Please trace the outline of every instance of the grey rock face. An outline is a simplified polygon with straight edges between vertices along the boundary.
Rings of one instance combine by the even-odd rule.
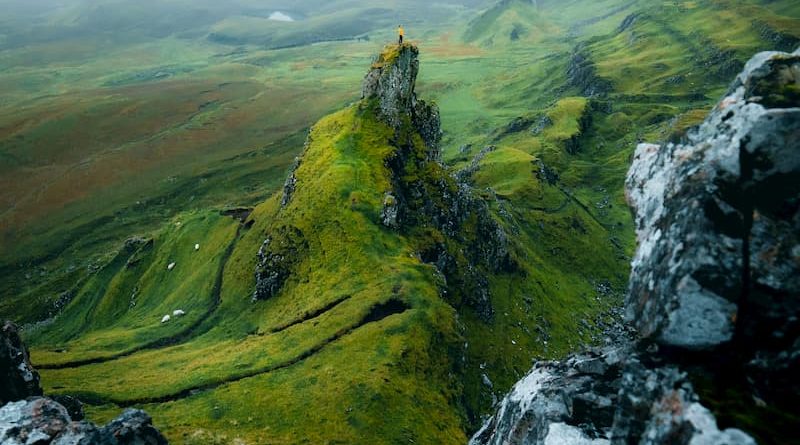
[[[519,382],[501,402],[497,412],[471,440],[470,445],[540,444],[559,443],[556,438],[570,438],[576,441],[560,443],[593,443],[592,440],[609,436],[619,387],[623,351],[610,348],[574,356],[562,362],[540,362]],[[607,439],[596,443],[609,443]],[[580,424],[580,428],[573,427]]]
[[[296,157],[290,169],[290,173],[287,177],[284,183],[283,192],[281,200],[281,207],[284,208],[289,204],[296,188],[297,184],[297,179],[295,174],[301,162],[301,157]]]
[[[0,404],[1,404],[43,394],[39,382],[39,374],[31,364],[28,350],[20,338],[17,326],[8,321],[3,324],[0,334],[0,384]]]
[[[380,118],[393,128],[400,130],[410,116],[410,123],[420,134],[427,145],[432,148],[437,148],[441,138],[441,129],[439,112],[437,106],[428,104],[416,98],[415,87],[416,79],[419,71],[418,48],[412,44],[406,43],[402,45],[389,45],[374,61],[372,67],[364,79],[362,89],[362,99],[377,99]]]
[[[141,444],[145,445],[167,444],[166,440],[152,424],[152,420],[148,414],[142,410],[128,409],[108,424],[100,429],[100,435],[113,438],[114,442],[110,443],[127,444]]]
[[[731,444],[754,445],[755,441],[740,430],[732,429],[720,431],[712,414],[698,402],[697,397],[685,374],[673,367],[649,368],[640,363],[637,355],[627,346],[601,348],[572,356],[561,362],[539,362],[511,391],[501,402],[497,412],[471,440],[470,445],[586,444],[591,445],[618,444],[676,445],[685,444]]]
[[[800,194],[800,98],[791,96],[800,82],[800,56],[781,53],[761,53],[753,58],[737,78],[726,96],[697,131],[690,134],[687,145],[639,145],[626,184],[627,197],[636,214],[636,227],[639,246],[633,262],[627,306],[629,320],[635,323],[641,335],[665,345],[696,349],[714,348],[733,339],[736,330],[769,331],[780,320],[787,322],[800,316],[800,289],[797,251],[792,252],[798,244],[798,204]],[[785,326],[784,332],[797,331],[796,320],[793,327]]]
[[[51,399],[36,397],[7,404],[0,409],[0,443],[7,445],[37,444],[72,445],[158,445],[167,444],[166,440],[156,428],[152,426],[152,420],[144,411],[129,409],[107,425],[100,428],[88,422],[74,422],[64,407]]]

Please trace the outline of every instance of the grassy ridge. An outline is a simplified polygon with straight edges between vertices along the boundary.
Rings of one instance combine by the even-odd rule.
[[[220,306],[207,321],[208,331],[177,345],[138,353],[115,360],[64,369],[45,370],[49,390],[77,395],[96,403],[113,402],[118,405],[169,402],[159,406],[164,429],[175,439],[187,440],[184,428],[212,427],[214,416],[198,413],[197,404],[207,405],[235,393],[235,400],[281,399],[258,413],[249,408],[246,416],[226,415],[227,426],[215,430],[224,433],[236,420],[238,437],[257,442],[266,427],[271,441],[294,443],[316,430],[315,425],[342,420],[337,429],[320,431],[318,439],[353,442],[368,432],[378,444],[406,438],[427,442],[455,443],[464,441],[456,406],[457,384],[449,370],[452,364],[447,352],[457,345],[454,312],[438,295],[433,270],[413,258],[408,242],[377,223],[384,192],[390,186],[383,160],[395,149],[388,145],[390,130],[357,105],[321,120],[312,130],[301,167],[297,170],[298,188],[289,207],[277,208],[274,198],[258,208],[251,217],[254,223],[237,244],[224,271]],[[294,275],[274,300],[251,304],[253,256],[266,233],[278,233],[287,226],[305,233],[309,246]],[[379,425],[367,413],[383,403],[389,404],[385,414],[403,421]],[[165,245],[152,259],[142,259],[160,271],[165,258],[174,258],[174,249]],[[62,345],[75,358],[82,342],[94,343],[92,334]],[[319,403],[314,415],[288,417],[284,414],[308,409],[309,400]],[[152,309],[138,306],[128,309],[128,317],[140,312],[158,314],[167,302]],[[204,227],[214,238],[230,233],[230,223],[218,228]],[[147,328],[156,335],[165,335],[157,319],[151,316]],[[38,349],[33,360],[45,364],[54,356]],[[175,276],[189,288],[199,288],[191,276]],[[225,245],[206,242],[209,251],[219,253]],[[140,278],[145,284],[158,282],[145,272]],[[120,334],[116,327],[100,332],[111,337]],[[58,345],[56,338],[41,336],[43,342]],[[187,264],[197,275],[208,274],[200,268]],[[160,273],[176,273],[184,258],[178,258],[175,270]],[[254,389],[254,381],[272,382]],[[85,306],[76,299],[70,309]],[[186,222],[180,230],[190,231],[192,226]],[[323,369],[317,369],[324,353]]]

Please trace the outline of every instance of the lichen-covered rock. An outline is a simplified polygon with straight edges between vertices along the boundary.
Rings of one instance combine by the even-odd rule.
[[[601,439],[598,444],[607,443],[610,436],[620,382],[622,359],[627,352],[617,348],[608,348],[574,356],[562,362],[540,362],[519,382],[501,402],[496,413],[470,441],[470,445],[533,444],[558,443],[557,438],[572,440],[564,443],[591,443],[596,439]]]
[[[168,444],[166,440],[152,424],[152,420],[144,411],[129,409],[106,426],[99,428],[90,422],[76,422],[71,419],[66,408],[51,399],[38,397],[9,403],[0,408],[0,443],[7,445],[37,444],[72,445],[156,445]]]
[[[721,444],[734,445],[755,445],[755,441],[748,435],[740,430],[732,428],[720,432],[715,418],[708,409],[699,403],[699,399],[685,373],[673,366],[650,368],[640,363],[636,354],[625,359],[610,440],[614,444],[666,445],[670,444],[681,445]]]
[[[39,374],[31,365],[29,353],[20,337],[18,327],[13,323],[8,321],[3,324],[0,338],[0,405],[33,396],[42,395],[42,390],[39,383]]]
[[[629,320],[635,323],[641,335],[666,345],[695,349],[710,349],[732,340],[736,330],[770,330],[777,319],[787,322],[800,314],[800,288],[798,280],[797,216],[800,184],[800,99],[796,93],[800,80],[800,56],[781,53],[761,53],[753,58],[737,78],[729,92],[696,132],[690,133],[688,144],[639,145],[626,184],[628,199],[636,214],[636,228],[639,247],[633,262],[627,306]]]
[[[391,192],[387,192],[384,197],[383,206],[381,214],[381,221],[383,225],[392,228],[399,228],[398,217],[398,202],[396,197]]]
[[[641,364],[638,355],[627,346],[614,346],[574,355],[560,362],[539,362],[511,391],[501,402],[496,413],[470,441],[470,445],[519,445],[580,444],[593,445],[616,444],[667,445],[696,445],[705,444],[754,445],[755,441],[742,431],[735,429],[720,431],[713,415],[701,404],[685,374],[671,366],[651,368]]]

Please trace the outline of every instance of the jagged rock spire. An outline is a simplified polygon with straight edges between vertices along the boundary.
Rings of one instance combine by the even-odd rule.
[[[437,149],[441,136],[439,111],[436,106],[417,99],[415,91],[415,86],[419,68],[419,49],[410,43],[387,45],[374,61],[363,82],[362,91],[362,99],[376,99],[378,104],[378,113],[381,119],[389,125],[397,130],[401,129],[408,116],[415,130],[419,132],[428,146]]]

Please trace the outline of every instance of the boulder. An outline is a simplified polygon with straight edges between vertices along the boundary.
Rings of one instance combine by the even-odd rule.
[[[168,442],[152,424],[152,420],[144,411],[129,409],[105,426],[99,428],[90,422],[74,422],[65,407],[50,398],[33,397],[26,400],[8,403],[0,409],[0,443],[12,445],[19,444],[31,444],[44,445],[48,444],[69,445],[87,444],[106,445],[160,445]]]
[[[627,344],[602,348],[571,356],[563,361],[538,363],[510,392],[500,403],[497,411],[470,440],[470,445],[575,444],[597,445],[620,444],[661,445],[696,445],[703,444],[756,445],[750,436],[738,429],[719,430],[716,420],[709,410],[701,404],[686,374],[674,366],[650,367],[641,363],[639,354]]]

